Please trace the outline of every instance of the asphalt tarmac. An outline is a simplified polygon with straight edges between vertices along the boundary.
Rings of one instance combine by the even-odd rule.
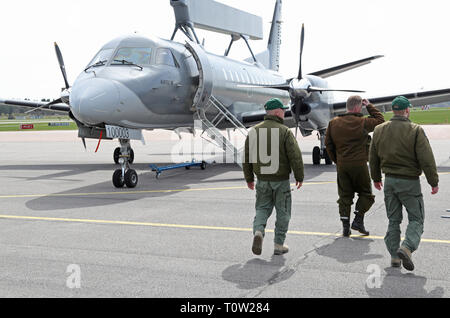
[[[383,194],[374,189],[376,202],[366,217],[366,227],[371,233],[369,237],[361,237],[356,233],[350,238],[343,238],[337,208],[337,191],[335,166],[312,166],[311,151],[318,144],[317,137],[299,138],[305,164],[305,180],[302,189],[293,191],[292,217],[286,242],[291,250],[283,256],[273,256],[273,234],[275,212],[269,221],[261,257],[251,253],[255,193],[247,189],[240,167],[230,164],[208,164],[205,170],[196,168],[165,171],[158,180],[149,167],[149,163],[169,163],[174,158],[171,154],[178,142],[169,132],[146,132],[146,146],[134,141],[135,161],[133,167],[139,174],[139,185],[133,189],[115,189],[110,180],[116,167],[111,157],[117,142],[103,141],[95,154],[97,142],[88,140],[86,152],[74,131],[0,133],[0,297],[113,297],[200,298],[357,297],[450,297],[450,219],[442,217],[449,215],[450,201],[450,126],[426,127],[434,152],[440,175],[440,192],[433,197],[425,179],[421,177],[426,213],[425,231],[418,251],[413,256],[416,268],[413,272],[390,268],[390,259],[383,240],[387,225]],[[401,230],[404,234],[407,221],[406,212]]]

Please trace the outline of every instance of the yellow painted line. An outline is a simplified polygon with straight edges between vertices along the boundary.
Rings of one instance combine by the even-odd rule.
[[[9,198],[24,198],[47,197],[66,197],[83,196],[106,195],[120,195],[139,194],[162,193],[191,192],[206,191],[234,190],[248,189],[246,186],[232,186],[228,187],[224,187],[202,188],[176,189],[158,190],[125,191],[96,192],[86,193],[70,193],[48,194],[30,194],[8,195],[1,195],[0,199]],[[336,183],[335,181],[327,181],[325,182],[306,182],[302,185],[320,185]],[[295,184],[291,184],[291,186],[295,186]]]
[[[216,226],[194,225],[172,224],[145,222],[122,221],[114,220],[77,219],[69,218],[42,217],[28,216],[4,215],[0,215],[0,219],[30,220],[39,221],[52,221],[63,222],[80,223],[101,224],[124,225],[142,226],[185,229],[193,229],[210,230],[244,232],[251,232],[254,231],[250,228],[226,227]],[[292,235],[313,236],[320,236],[341,237],[341,235],[336,233],[313,232],[292,230],[287,233]],[[426,239],[421,239],[421,242],[445,244],[450,244],[450,240]],[[384,240],[384,237],[380,236],[365,236],[351,235],[351,237],[365,239],[369,239]],[[265,232],[273,233],[273,230],[268,230]]]

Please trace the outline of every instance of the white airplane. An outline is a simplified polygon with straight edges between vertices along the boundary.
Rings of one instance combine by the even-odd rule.
[[[65,85],[60,97],[48,103],[0,99],[0,104],[21,106],[65,112],[75,121],[79,129],[79,135],[85,145],[85,138],[103,139],[118,139],[120,144],[114,153],[114,161],[122,166],[114,172],[112,180],[115,187],[136,187],[139,175],[130,167],[135,157],[129,141],[142,139],[141,129],[162,129],[193,128],[196,119],[201,121],[204,129],[212,137],[223,137],[219,129],[234,128],[246,133],[246,128],[262,120],[265,114],[263,105],[268,99],[276,97],[292,107],[286,113],[285,123],[289,126],[298,128],[304,137],[317,131],[321,144],[313,149],[313,163],[318,165],[323,158],[327,164],[332,164],[325,151],[324,138],[328,123],[332,118],[345,111],[345,102],[336,102],[333,98],[332,91],[362,92],[357,90],[342,90],[329,88],[326,78],[367,64],[382,56],[378,55],[308,74],[302,74],[302,57],[304,38],[304,27],[301,32],[300,65],[296,78],[286,79],[278,73],[281,38],[281,16],[282,0],[276,0],[271,30],[266,51],[254,55],[245,34],[233,33],[229,48],[223,56],[207,52],[199,42],[192,24],[178,22],[170,40],[133,35],[120,37],[107,42],[87,65],[71,86],[68,82],[61,51],[55,42],[55,48]],[[416,106],[450,101],[450,89],[403,94]],[[238,61],[228,57],[232,44],[241,38],[247,43],[252,57],[244,61]],[[394,95],[369,99],[376,106],[388,111]],[[179,29],[189,38],[184,44],[172,40]],[[223,148],[237,152],[235,146],[226,138],[215,138],[221,140]],[[190,0],[171,0],[171,5],[176,9],[187,5]]]

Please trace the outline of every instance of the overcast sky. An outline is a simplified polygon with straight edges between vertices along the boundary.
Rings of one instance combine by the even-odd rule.
[[[306,33],[303,60],[304,73],[311,72],[378,54],[386,55],[370,65],[328,79],[331,87],[342,89],[361,89],[367,91],[366,97],[444,88],[450,88],[450,74],[449,45],[450,19],[448,1],[440,0],[338,0],[283,0],[283,23],[280,72],[287,78],[295,76],[298,71],[299,37],[301,24],[305,23]],[[38,0],[2,1],[0,24],[0,97],[7,98],[58,98],[60,90],[64,85],[54,50],[53,42],[57,42],[62,50],[70,85],[103,44],[118,36],[136,32],[142,35],[152,35],[169,39],[174,29],[175,18],[169,0],[129,0],[125,1],[107,0]],[[265,49],[274,7],[275,0],[221,0],[221,2],[263,17],[265,40],[251,42],[255,54]],[[229,41],[228,36],[198,30],[199,39],[206,39],[206,50],[223,55]],[[247,58],[249,54],[243,41],[234,45],[231,56],[237,59]],[[182,43],[185,39],[180,32],[175,39]],[[338,100],[346,96],[336,95]]]

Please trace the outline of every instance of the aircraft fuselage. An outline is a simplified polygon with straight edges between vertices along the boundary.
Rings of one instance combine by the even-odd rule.
[[[199,70],[192,55],[182,43],[159,39],[152,39],[134,35],[115,39],[103,46],[99,53],[107,60],[104,65],[92,66],[96,62],[95,58],[90,64],[90,67],[79,75],[71,88],[70,103],[73,115],[82,123],[93,126],[105,124],[141,129],[193,127],[192,106],[195,91],[199,84]],[[267,69],[257,63],[251,64],[206,52],[210,67],[204,72],[209,72],[213,79],[212,94],[234,113],[261,111],[265,102],[272,97],[279,97],[285,104],[289,104],[290,100],[288,92],[267,88],[243,87],[239,85],[258,85],[283,84],[287,81],[278,73]],[[121,49],[134,49],[148,48],[149,58],[145,64],[131,65],[113,61]],[[128,58],[133,61],[133,51]]]

